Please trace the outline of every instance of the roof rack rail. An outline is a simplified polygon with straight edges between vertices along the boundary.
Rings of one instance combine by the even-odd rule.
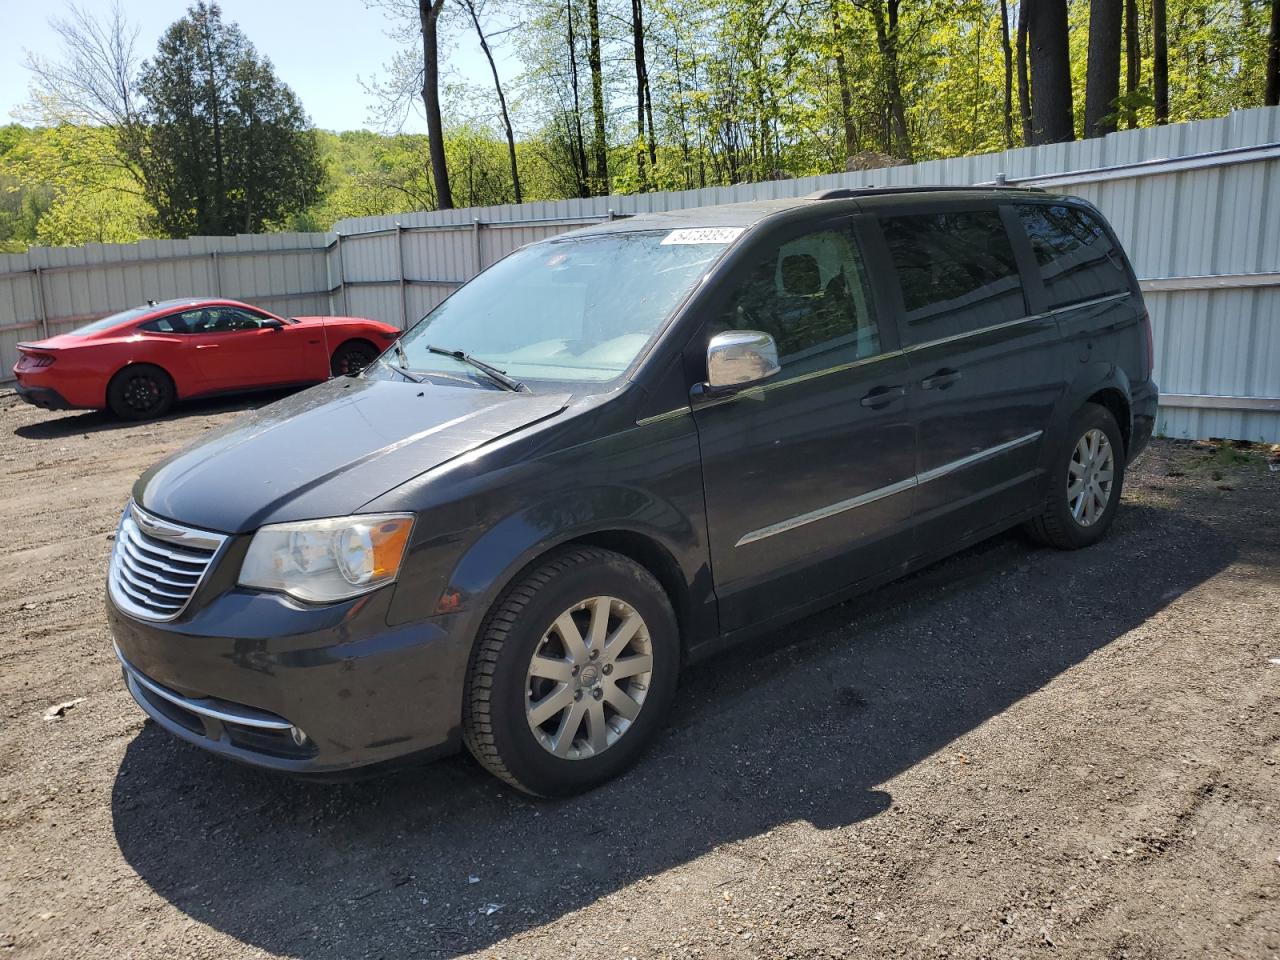
[[[808,200],[819,200],[842,199],[881,194],[984,191],[1045,192],[1042,188],[995,184],[973,185],[912,185],[896,187],[882,186],[850,187],[834,188],[815,191],[802,198]]]

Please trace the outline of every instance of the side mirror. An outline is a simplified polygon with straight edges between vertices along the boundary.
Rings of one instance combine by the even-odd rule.
[[[280,330],[284,327],[284,323],[280,320],[276,318],[268,318],[263,321],[262,326],[267,329]]]
[[[708,387],[713,390],[736,387],[766,380],[776,375],[780,370],[776,344],[772,336],[764,332],[751,330],[736,330],[716,334],[709,343],[707,353]]]

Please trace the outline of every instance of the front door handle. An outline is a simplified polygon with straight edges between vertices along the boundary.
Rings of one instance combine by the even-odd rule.
[[[218,347],[218,344],[196,344],[196,350],[214,349]]]
[[[860,399],[861,406],[871,408],[878,408],[886,405],[894,400],[905,396],[905,390],[902,386],[877,386]]]
[[[921,388],[926,390],[933,389],[945,389],[962,378],[962,372],[948,368],[943,368],[931,376],[920,381]]]

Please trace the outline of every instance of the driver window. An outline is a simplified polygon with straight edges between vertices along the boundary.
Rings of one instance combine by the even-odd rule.
[[[264,318],[235,307],[208,307],[198,311],[200,317],[190,326],[190,333],[229,332],[258,329],[262,324]]]
[[[864,263],[850,232],[835,229],[812,232],[763,252],[747,270],[747,278],[730,299],[721,318],[723,328],[759,330],[771,335],[776,342],[784,376],[817,371],[880,353],[878,327],[869,300]]]

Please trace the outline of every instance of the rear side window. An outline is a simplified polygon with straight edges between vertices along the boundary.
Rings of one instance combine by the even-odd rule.
[[[1048,308],[1053,309],[1130,290],[1122,254],[1095,217],[1080,208],[1065,205],[1017,204],[1018,213],[1031,244],[1048,296]]]
[[[983,210],[886,217],[879,220],[901,288],[905,311],[904,342],[912,344],[934,340],[1021,318],[1027,311],[1010,239],[998,212]]]
[[[141,325],[139,329],[155,332],[176,333],[188,333],[191,322],[199,317],[200,310],[193,310],[182,313],[178,313],[158,318]]]

